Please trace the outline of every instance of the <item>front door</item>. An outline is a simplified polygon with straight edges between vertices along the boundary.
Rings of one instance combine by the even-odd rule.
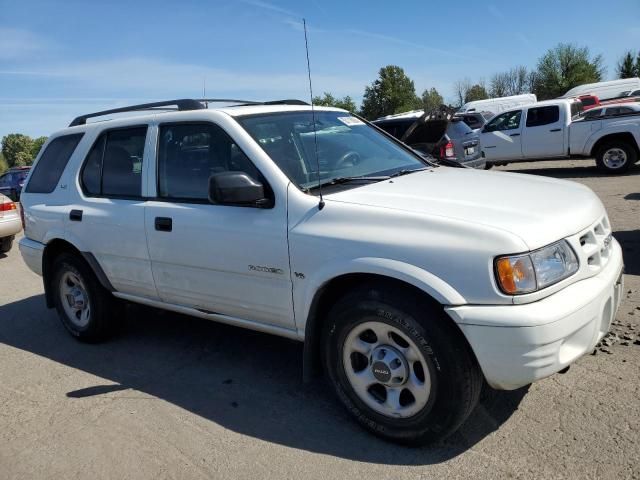
[[[273,325],[294,328],[288,249],[286,199],[276,197],[272,208],[242,207],[211,204],[208,199],[208,181],[212,174],[227,171],[243,171],[264,184],[266,191],[273,195],[261,174],[223,129],[212,122],[162,124],[158,128],[157,165],[157,199],[146,204],[145,221],[153,273],[159,295],[164,302]]]
[[[522,123],[521,125],[522,110],[517,110],[503,113],[497,116],[485,125],[482,131],[481,138],[481,147],[485,157],[488,161],[499,160],[516,160],[522,158],[521,139]]]

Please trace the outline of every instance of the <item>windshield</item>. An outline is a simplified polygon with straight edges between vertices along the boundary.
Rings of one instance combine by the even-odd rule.
[[[382,177],[403,171],[424,168],[427,164],[372,127],[346,112],[320,111],[315,112],[317,135],[314,135],[312,111],[301,111],[255,115],[240,117],[238,121],[287,176],[294,183],[304,190],[313,188],[320,182],[324,184],[336,179],[355,177]],[[317,137],[318,163],[315,155]],[[318,179],[318,164],[320,172]]]

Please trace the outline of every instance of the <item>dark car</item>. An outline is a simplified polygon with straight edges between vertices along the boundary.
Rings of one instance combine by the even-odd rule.
[[[0,193],[5,195],[14,201],[19,201],[21,192],[25,181],[30,171],[30,167],[15,167],[10,169],[0,176]]]
[[[486,162],[481,156],[479,137],[478,133],[473,131],[461,118],[443,114],[428,114],[417,111],[386,117],[371,122],[416,150],[439,159],[456,161],[462,165],[475,168],[484,168]]]

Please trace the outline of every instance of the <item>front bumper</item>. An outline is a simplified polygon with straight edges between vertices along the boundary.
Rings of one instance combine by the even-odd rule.
[[[446,308],[447,313],[455,320],[471,345],[487,381],[494,388],[506,390],[515,389],[551,375],[563,369],[585,354],[591,352],[603,336],[607,333],[619,307],[623,290],[623,262],[621,248],[614,239],[612,253],[607,266],[597,275],[577,282],[543,299],[529,304],[492,306],[470,305]]]
[[[26,265],[35,273],[42,276],[42,261],[45,245],[39,242],[24,237],[19,240],[19,249]]]

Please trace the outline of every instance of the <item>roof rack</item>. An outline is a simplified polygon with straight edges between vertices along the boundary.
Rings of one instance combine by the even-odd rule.
[[[111,114],[140,111],[151,111],[158,110],[163,111],[170,110],[185,111],[206,109],[208,103],[232,103],[236,106],[263,105],[309,105],[305,101],[293,99],[279,100],[262,102],[246,100],[230,99],[179,99],[134,105],[86,114],[77,117],[68,125],[71,127],[86,124],[87,119]]]

